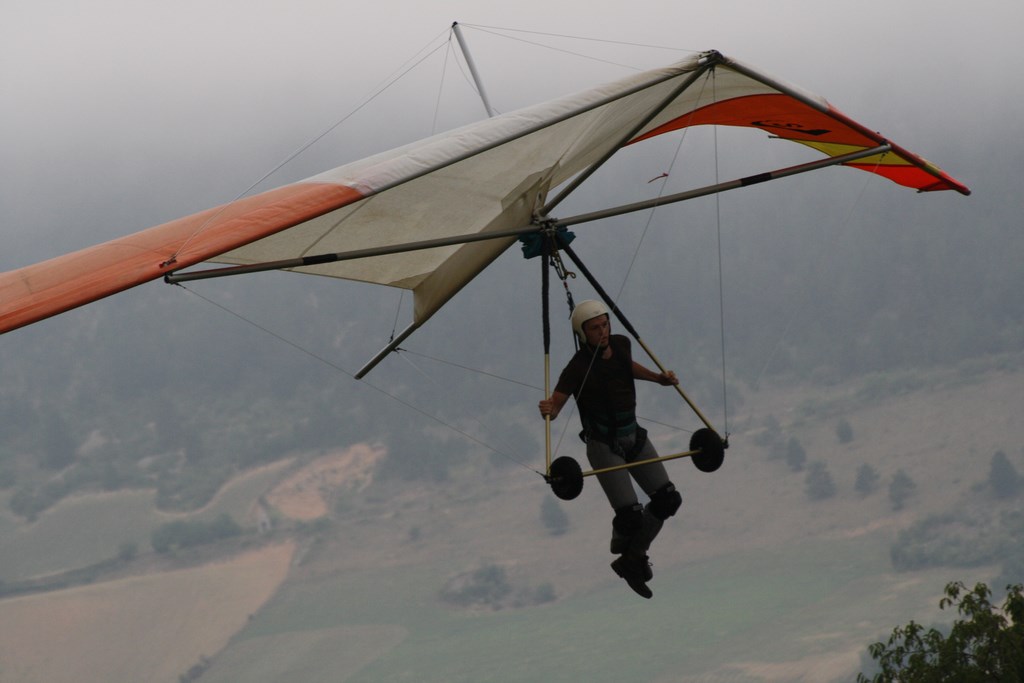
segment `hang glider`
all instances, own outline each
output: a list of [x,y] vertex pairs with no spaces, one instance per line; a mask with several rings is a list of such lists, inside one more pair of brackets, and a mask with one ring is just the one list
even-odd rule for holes
[[[0,274],[0,333],[7,332],[157,278],[172,282],[275,269],[363,281],[408,289],[414,293],[413,323],[358,373],[361,377],[522,235],[753,184],[840,163],[871,172],[922,192],[949,190],[970,194],[966,187],[930,163],[845,116],[824,99],[781,82],[721,53],[707,52],[661,69],[648,71],[580,93],[485,120],[334,169],[308,179],[57,258]],[[772,136],[801,143],[824,154],[820,160],[662,198],[562,219],[553,219],[550,212],[621,147],[696,124],[758,128]],[[223,268],[194,271],[182,270],[204,263],[229,264]],[[701,84],[714,71],[714,88]]]

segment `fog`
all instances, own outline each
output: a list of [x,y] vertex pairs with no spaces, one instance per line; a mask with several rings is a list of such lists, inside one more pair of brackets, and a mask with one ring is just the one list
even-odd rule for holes
[[[599,9],[571,3],[529,3],[483,9],[478,3],[434,3],[429,6],[377,3],[355,9],[342,3],[298,2],[284,11],[271,5],[196,2],[158,8],[128,2],[91,4],[14,2],[5,11],[0,79],[7,103],[0,115],[3,230],[7,246],[0,255],[0,267],[12,268],[122,235],[308,175],[482,116],[484,112],[445,43],[451,20],[482,27],[466,30],[495,107],[505,111],[621,75],[627,68],[660,65],[682,53],[636,45],[720,50],[829,98],[842,110],[937,163],[975,189],[975,198],[907,196],[881,190],[885,211],[863,212],[864,203],[848,209],[890,225],[949,215],[965,226],[1019,199],[1013,189],[1023,162],[1017,146],[1004,143],[1019,137],[1023,86],[1011,75],[1022,62],[1009,34],[1021,10],[1010,3],[990,2],[972,8],[957,4],[867,2],[844,10],[804,1],[765,5],[738,2],[691,8],[672,2]],[[724,205],[722,211],[737,213],[733,232],[753,229],[750,218],[810,200],[790,198],[770,207],[765,203],[786,193],[774,188]],[[783,158],[763,143],[720,155],[722,177],[761,170]],[[805,196],[853,207],[864,180],[844,177],[829,188],[832,198],[805,189]],[[659,175],[668,156],[637,167],[636,174]],[[390,86],[393,75],[426,55],[411,75]],[[568,35],[600,38],[617,44],[559,37]],[[330,132],[308,149],[304,146],[330,128]],[[695,170],[707,173],[709,163],[701,159]]]
[[[714,48],[825,97],[843,112],[925,157],[974,190],[969,198],[951,192],[918,194],[856,170],[829,169],[578,231],[577,249],[662,358],[684,377],[697,402],[720,425],[736,402],[770,382],[798,382],[815,388],[905,372],[932,373],[1019,353],[1024,344],[1024,59],[1015,44],[1024,11],[1016,2],[640,2],[601,8],[592,2],[426,3],[9,1],[0,9],[0,269],[10,270],[295,180],[485,116],[448,33],[451,21],[460,21],[491,99],[501,112]],[[532,424],[542,379],[538,265],[510,250],[405,344],[413,352],[455,362],[533,386],[507,386],[408,354],[390,357],[362,383],[349,377],[409,315],[410,300],[395,290],[286,273],[169,287],[158,281],[0,337],[0,408],[7,431],[0,468],[46,449],[54,414],[80,446],[92,433],[127,445],[110,459],[134,466],[129,449],[161,443],[216,471],[210,480],[294,450],[313,451],[369,441],[412,454],[417,467],[444,471],[463,457],[542,463],[540,426]],[[760,134],[695,132],[685,142],[666,192],[812,159]],[[656,192],[649,182],[672,165],[679,138],[629,151],[590,181],[564,214]],[[562,318],[565,297],[556,290],[554,365],[564,361],[572,348]],[[994,448],[1006,448],[1020,467],[1019,448],[1009,433],[992,432],[978,448],[983,466]],[[651,405],[649,416],[691,428],[693,419],[676,406]],[[20,460],[19,485],[43,477]],[[738,451],[758,425],[740,425]],[[572,283],[576,300],[593,296],[582,282]]]

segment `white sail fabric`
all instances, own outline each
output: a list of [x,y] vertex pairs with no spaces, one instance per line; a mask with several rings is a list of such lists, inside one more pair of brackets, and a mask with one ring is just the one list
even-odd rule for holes
[[[296,271],[406,288],[414,291],[414,326],[420,325],[514,241],[512,237],[357,259],[295,266],[298,259],[471,235],[529,229],[550,191],[627,143],[694,125],[725,125],[758,128],[772,135],[804,144],[826,155],[920,191],[954,190],[968,195],[971,191],[936,167],[843,115],[825,100],[760,73],[750,67],[712,52],[573,95],[483,121],[322,173],[302,181],[0,275],[0,334],[206,261],[249,266],[285,260]],[[714,68],[714,78],[705,80],[700,71]],[[858,150],[866,152],[854,161],[845,157]]]
[[[621,144],[636,122],[661,103],[697,65],[696,57],[667,68],[639,74],[599,88],[486,120],[320,174],[304,182],[340,184],[353,188],[366,197],[360,201],[212,259],[220,263],[249,264],[308,255],[340,252],[483,232],[528,228],[533,214],[549,191]],[[298,268],[304,272],[407,288],[415,292],[415,321],[420,324],[516,240],[505,239]],[[659,121],[666,120],[695,105],[695,92],[680,99]]]

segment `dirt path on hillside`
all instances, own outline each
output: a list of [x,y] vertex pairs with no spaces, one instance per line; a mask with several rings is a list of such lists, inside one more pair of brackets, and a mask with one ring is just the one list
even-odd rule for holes
[[112,681],[173,681],[203,658],[216,654],[275,593],[286,577],[296,548],[292,541],[255,550],[229,559],[199,567],[145,575],[0,602],[0,669],[4,683],[108,683]]
[[361,443],[353,446],[344,451],[330,454],[317,459],[305,466],[272,489],[265,497],[266,502],[282,515],[292,520],[309,521],[328,515],[332,502],[339,491],[361,492],[373,482],[373,473],[378,461],[387,454],[382,447]]

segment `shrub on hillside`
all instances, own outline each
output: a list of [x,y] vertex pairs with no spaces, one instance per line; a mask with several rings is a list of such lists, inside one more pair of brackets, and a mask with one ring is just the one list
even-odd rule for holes
[[35,486],[28,484],[18,487],[7,503],[11,511],[31,522],[36,520],[39,514],[50,508],[66,495],[68,488],[64,480],[59,477],[47,482],[41,486]]
[[785,460],[791,471],[795,472],[799,472],[803,470],[807,459],[807,454],[801,443],[795,437],[791,437],[788,442],[786,450]]
[[844,444],[851,443],[854,437],[852,427],[846,418],[841,418],[837,424],[836,429],[836,435],[839,443]]
[[906,500],[912,495],[916,485],[910,477],[904,470],[900,469],[894,476],[889,487],[889,498],[892,505],[892,509],[896,511],[902,510],[905,505]]
[[177,550],[215,542],[224,539],[240,535],[243,529],[226,513],[209,522],[199,521],[189,521],[181,520],[165,524],[154,531],[151,537],[151,545],[156,553],[165,553]]
[[511,593],[512,588],[509,582],[504,568],[494,564],[485,564],[467,573],[461,574],[448,583],[442,591],[442,597],[447,601],[461,606],[484,605],[497,606]]
[[504,567],[491,563],[483,563],[479,567],[459,574],[449,580],[439,593],[443,601],[462,607],[486,607],[496,610],[508,607],[524,607],[553,601],[556,597],[553,586],[548,582],[535,587],[516,586],[511,582]]
[[138,551],[137,543],[131,541],[121,542],[118,548],[118,560],[122,562],[129,562],[133,560],[137,557]]
[[991,461],[988,481],[993,492],[997,498],[1008,499],[1018,495],[1021,487],[1021,478],[1017,471],[1004,452],[1000,450],[994,454]]
[[447,439],[445,434],[427,433],[397,430],[384,438],[387,455],[377,464],[375,476],[382,480],[409,481],[421,481],[437,483],[449,480],[452,469],[466,460],[467,448],[460,440]]
[[890,557],[893,567],[900,571],[917,570],[936,567],[974,567],[997,561],[1004,548],[1002,535],[991,520],[974,518],[962,512],[952,512],[927,517],[900,532],[890,549]]
[[820,501],[836,496],[837,489],[833,479],[824,462],[818,461],[810,463],[805,480],[805,492],[808,498],[813,501]]
[[160,477],[157,489],[157,506],[163,510],[185,511],[198,509],[209,502],[220,488],[230,479],[235,472],[229,465],[207,466],[198,466],[188,465],[175,472]]

